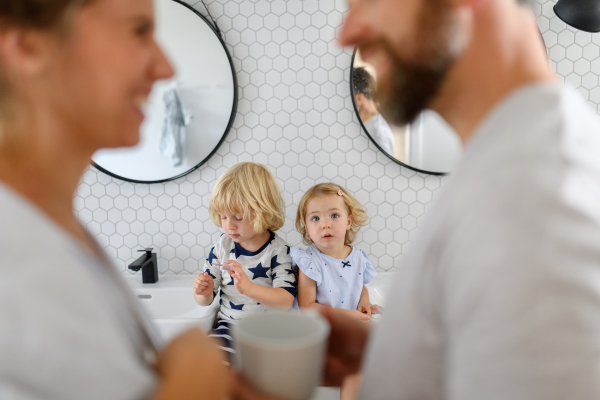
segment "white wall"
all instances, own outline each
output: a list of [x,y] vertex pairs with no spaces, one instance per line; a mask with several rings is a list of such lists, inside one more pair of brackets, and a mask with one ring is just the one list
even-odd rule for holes
[[[276,174],[285,198],[288,221],[278,233],[292,245],[300,245],[300,237],[293,227],[297,204],[305,190],[317,182],[334,181],[351,190],[367,207],[371,222],[362,232],[355,244],[364,249],[379,270],[388,270],[399,266],[429,203],[442,184],[440,177],[417,174],[394,163],[381,154],[360,129],[349,95],[349,70],[352,49],[340,49],[334,38],[347,6],[345,1],[327,0],[249,1],[216,0],[206,2],[222,30],[236,67],[240,88],[239,109],[235,124],[226,141],[208,163],[189,175],[174,182],[152,185],[134,184],[117,180],[91,168],[85,173],[74,201],[79,217],[96,237],[120,270],[140,254],[135,250],[153,246],[158,253],[160,271],[164,273],[197,273],[211,246],[218,238],[219,232],[210,219],[207,207],[211,189],[225,169],[241,161],[253,161],[265,164]],[[201,2],[191,1],[195,8],[205,14]]]
[[[174,182],[150,185],[136,184],[116,180],[90,167],[82,179],[74,204],[80,219],[97,238],[120,270],[139,255],[136,249],[153,246],[159,255],[159,268],[162,273],[197,273],[219,233],[209,217],[207,207],[212,187],[224,170],[240,161],[253,161],[265,164],[275,173],[282,188],[287,206],[287,223],[278,233],[292,245],[300,244],[300,237],[293,227],[297,204],[304,191],[317,182],[335,181],[351,191],[367,206],[371,221],[355,243],[365,250],[379,271],[390,270],[399,267],[426,212],[446,179],[415,173],[394,163],[381,154],[361,131],[352,107],[348,83],[351,49],[342,49],[336,44],[335,36],[347,6],[343,0],[278,0],[268,1],[215,0],[207,2],[225,36],[237,70],[240,88],[240,104],[235,124],[226,141],[208,163],[196,171]],[[537,6],[538,22],[548,45],[552,65],[565,80],[579,90],[595,108],[600,102],[598,79],[600,74],[599,35],[578,32],[562,23],[552,12],[553,0],[549,0]],[[193,6],[204,13],[201,3],[192,1]]]

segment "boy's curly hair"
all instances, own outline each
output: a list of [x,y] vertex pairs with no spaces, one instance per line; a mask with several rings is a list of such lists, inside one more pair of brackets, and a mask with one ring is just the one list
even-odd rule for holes
[[274,176],[264,165],[248,162],[244,162],[235,165],[227,170],[218,180],[212,192],[209,207],[209,212],[212,220],[218,227],[222,227],[220,212],[226,211],[235,214],[242,213],[244,218],[253,221],[255,233],[261,234],[266,230],[275,231],[281,228],[285,221],[285,207],[281,193]]

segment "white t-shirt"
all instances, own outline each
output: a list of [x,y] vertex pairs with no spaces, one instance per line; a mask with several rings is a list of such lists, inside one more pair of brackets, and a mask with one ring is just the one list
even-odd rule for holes
[[290,247],[275,233],[269,231],[270,236],[267,242],[259,249],[253,252],[243,248],[228,235],[222,234],[219,240],[211,250],[205,264],[205,270],[214,278],[214,297],[215,299],[219,290],[221,294],[220,306],[217,318],[231,322],[241,319],[250,314],[269,311],[268,307],[245,295],[239,293],[234,285],[234,281],[227,271],[213,264],[214,260],[220,264],[228,260],[234,260],[241,264],[242,268],[251,282],[264,287],[286,289],[293,297],[297,296],[297,284],[296,277],[292,268],[292,260],[290,254]]
[[28,201],[0,183],[0,400],[17,400],[138,400],[152,397],[157,379],[148,362],[148,356],[152,356],[160,345],[143,311],[114,267],[104,260],[97,259],[84,250],[76,241]]
[[598,118],[577,94],[551,84],[537,84],[521,88],[510,95],[490,113],[469,142],[463,158],[423,229],[422,236],[400,272],[387,311],[368,345],[360,399],[479,400],[600,399],[600,124]]
[[394,156],[394,139],[393,134],[389,125],[381,115],[382,114],[377,114],[367,120],[363,122],[366,129],[370,135],[380,147],[390,155]]

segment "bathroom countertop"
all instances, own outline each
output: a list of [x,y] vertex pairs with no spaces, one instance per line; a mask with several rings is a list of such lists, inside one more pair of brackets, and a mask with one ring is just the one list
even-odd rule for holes
[[151,284],[143,284],[141,273],[135,273],[133,274],[128,272],[123,274],[123,277],[133,290],[146,288],[161,289],[166,289],[186,287],[192,287],[197,274],[165,275],[159,274],[158,282]]
[[[157,283],[151,284],[143,284],[141,280],[141,273],[137,273],[133,274],[128,272],[123,274],[123,277],[132,289],[137,289],[150,288],[159,289],[163,288],[165,289],[185,287],[192,287],[194,279],[196,278],[197,274],[166,275],[159,275],[159,279]],[[378,272],[376,276],[367,286],[370,293],[375,293],[385,298],[391,289],[393,278],[398,274],[395,272]]]

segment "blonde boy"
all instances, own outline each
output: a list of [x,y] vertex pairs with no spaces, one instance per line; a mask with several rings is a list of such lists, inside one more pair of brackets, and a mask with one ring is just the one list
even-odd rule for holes
[[250,313],[263,312],[270,308],[290,309],[294,302],[297,290],[296,278],[291,266],[290,247],[274,233],[283,226],[285,218],[283,199],[274,177],[264,165],[247,162],[230,167],[217,182],[211,196],[209,211],[213,222],[225,231],[211,250],[205,264],[205,272],[198,275],[194,283],[194,297],[199,304],[205,306],[212,303],[220,290],[221,295],[220,306],[215,326],[210,336],[222,339],[224,350],[231,354],[235,352],[231,347],[230,324]]

